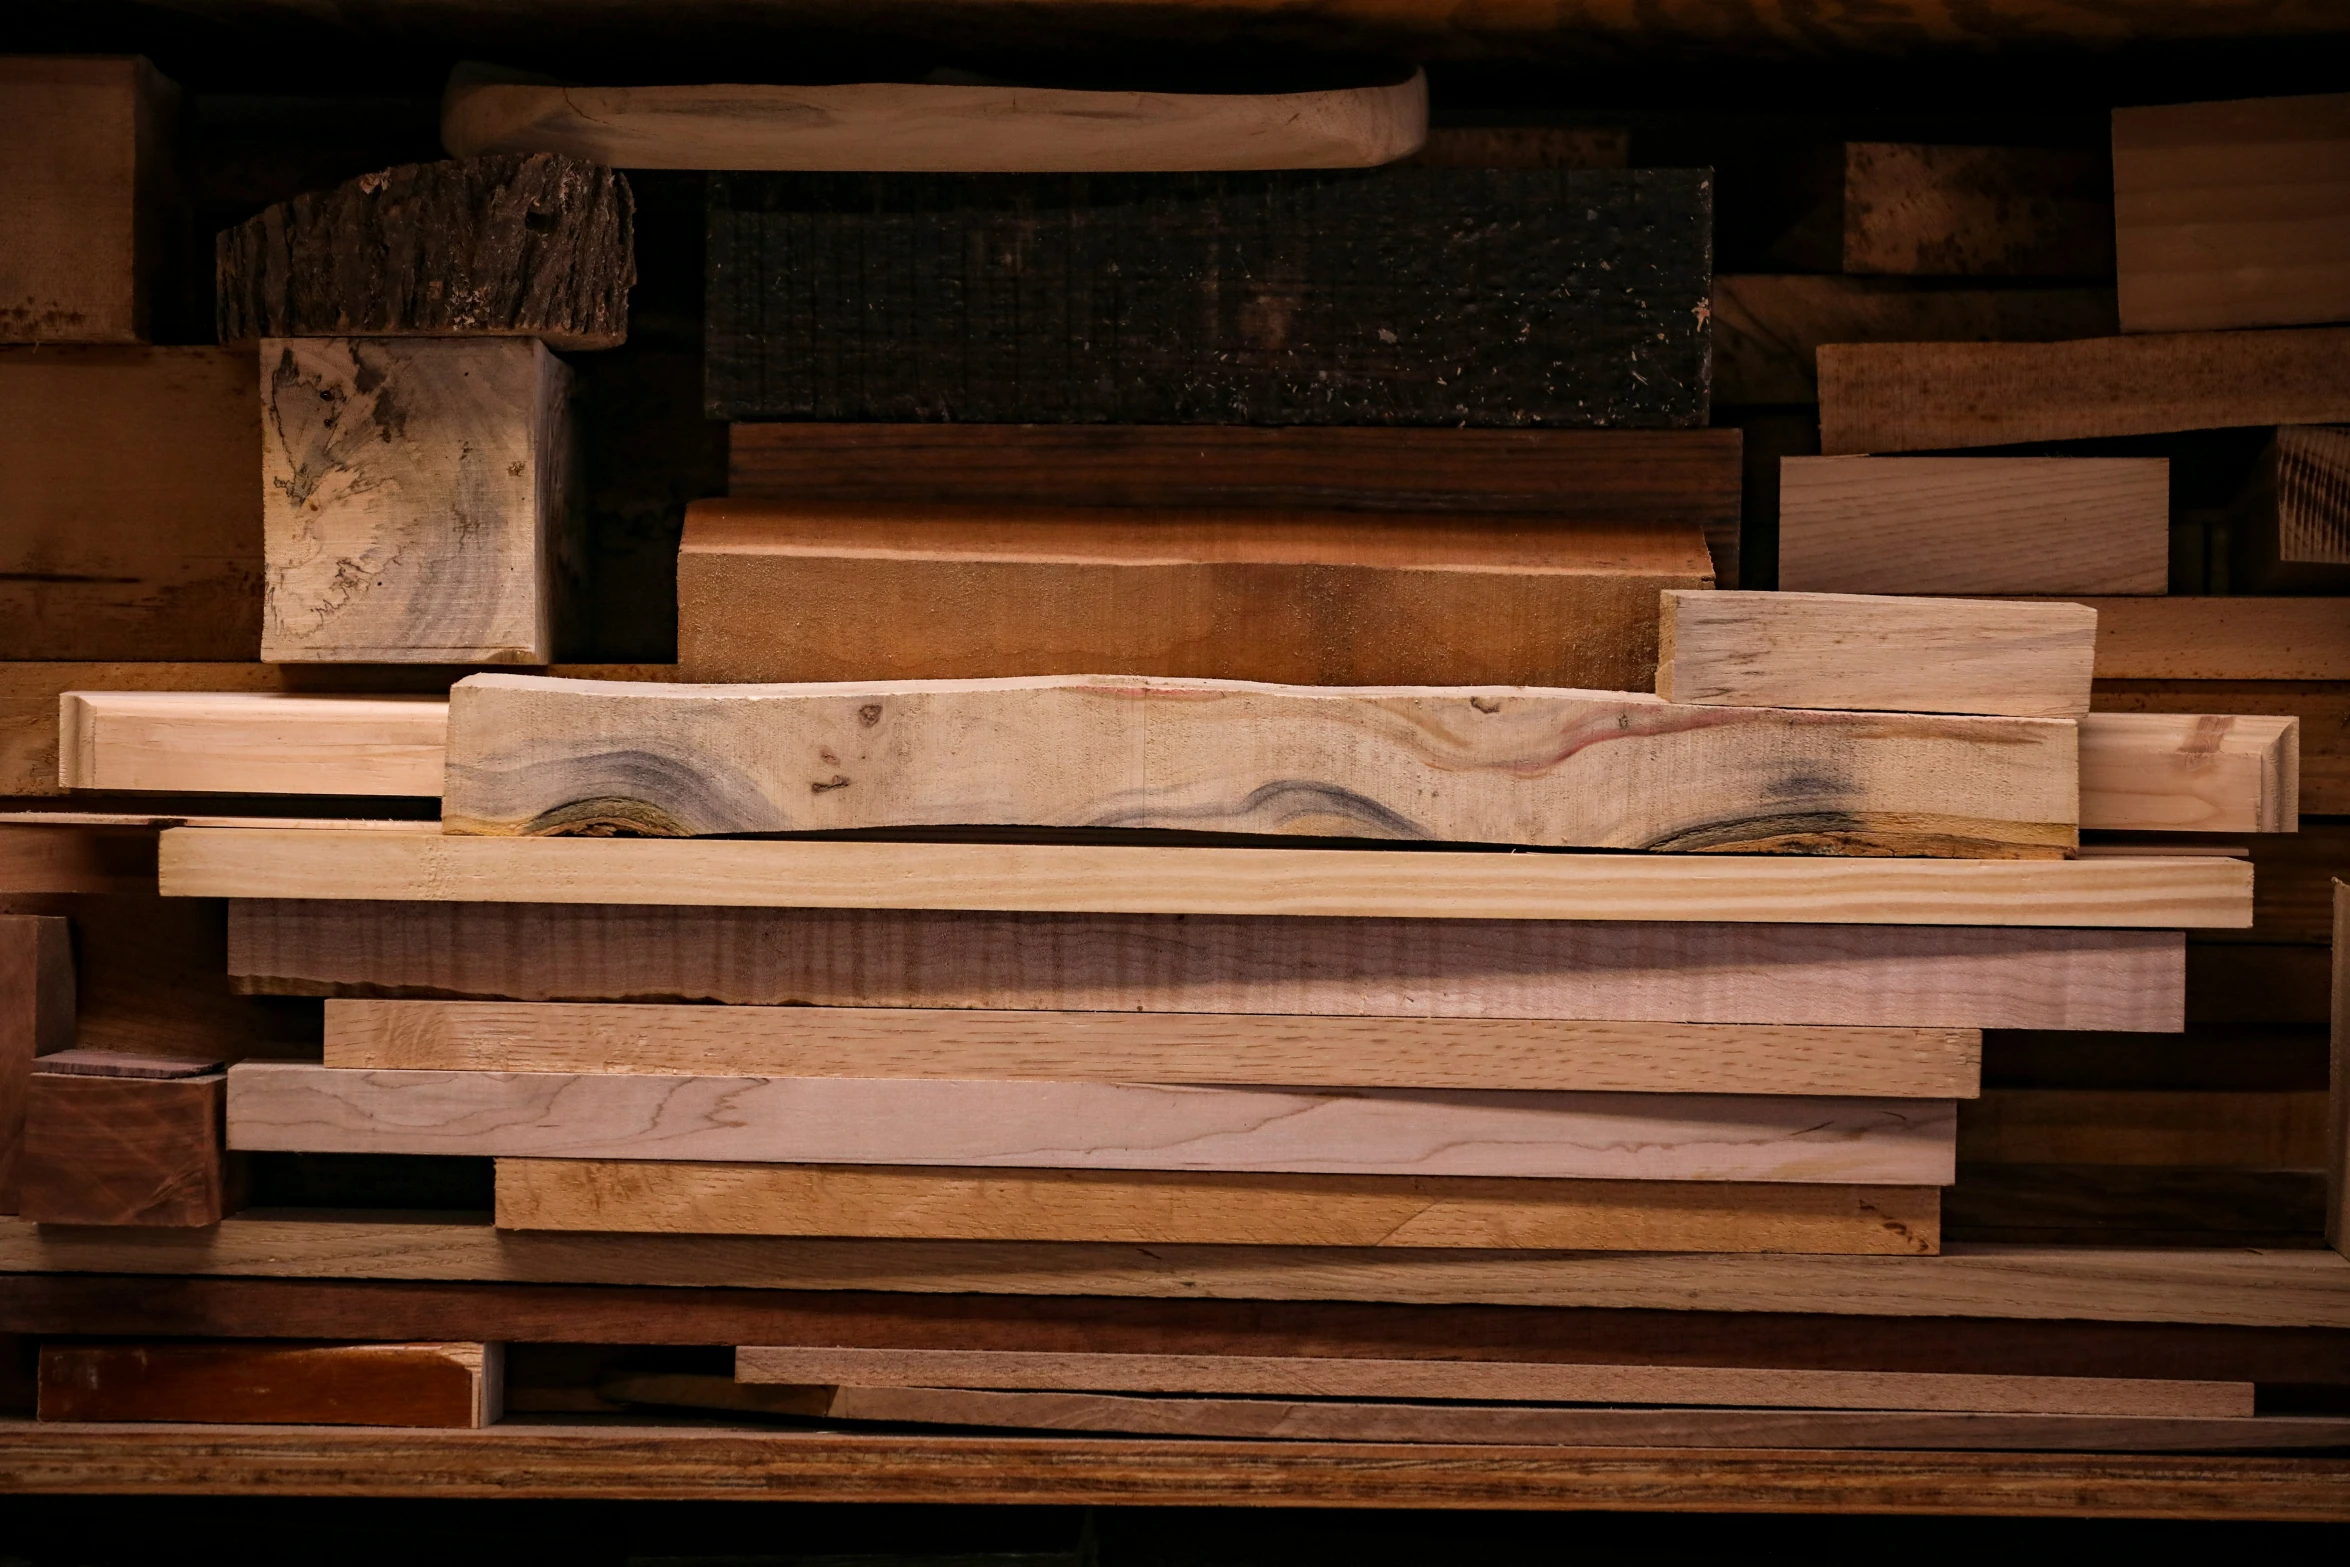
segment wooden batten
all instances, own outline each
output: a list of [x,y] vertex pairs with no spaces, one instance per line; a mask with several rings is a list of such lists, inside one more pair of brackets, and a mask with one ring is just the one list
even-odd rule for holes
[[483,1343],[382,1343],[333,1345],[165,1341],[152,1343],[45,1344],[40,1354],[38,1418],[45,1422],[199,1422],[208,1424],[479,1428],[494,1424],[503,1412],[503,1346]]

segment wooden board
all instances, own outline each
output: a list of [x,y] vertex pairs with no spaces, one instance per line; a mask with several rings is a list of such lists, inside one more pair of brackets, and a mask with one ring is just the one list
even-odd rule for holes
[[1883,594],[2160,594],[2167,592],[2169,565],[2169,462],[2159,458],[1925,458],[1791,457],[1781,459],[1779,491],[1779,589],[1786,591]]
[[1887,712],[1997,713],[2048,718],[2073,718],[2088,712],[2097,617],[2075,606],[1819,593],[1667,592],[1664,596],[1656,690],[1669,702],[1756,707],[1866,709]]
[[2101,598],[2079,601],[2098,611],[2096,673],[2100,679],[2173,680],[2350,680],[2350,598],[2215,597]]
[[2123,331],[2147,332],[2296,325],[2350,320],[2350,93],[2115,109],[2112,138],[2118,283]]
[[400,166],[280,203],[217,235],[215,246],[217,332],[223,344],[296,337],[529,336],[570,351],[613,347],[626,337],[627,295],[636,278],[633,256],[634,199],[625,178],[591,160],[541,153]]
[[[1634,694],[1491,687],[1356,689],[1100,677],[818,685],[677,685],[476,675],[451,690],[443,830],[491,836],[623,833],[683,837],[833,830],[1015,826],[1163,830],[1678,851],[2054,858],[2077,846],[2078,754],[2073,724],[2031,719],[1708,711]],[[1981,671],[1990,707],[2006,694],[1995,667]],[[2080,642],[2080,711],[2087,708],[2087,626]],[[2061,608],[2031,612],[2045,619],[2088,618]]]
[[2250,867],[2212,856],[1978,861],[1793,857],[1567,854],[794,840],[518,839],[381,831],[172,828],[160,838],[159,881],[165,896],[463,902],[697,904],[713,906],[1429,918],[1875,924],[1922,923],[2114,928],[2245,927],[2251,923]]
[[2279,429],[2227,516],[2229,584],[2235,591],[2341,593],[2350,589],[2350,429],[2319,426],[2291,426]]
[[440,794],[448,703],[424,696],[300,696],[280,693],[80,691],[61,696],[58,783],[76,789],[393,796]]
[[1940,1098],[1972,1096],[1979,1084],[1980,1035],[1975,1029],[1786,1027],[1482,1018],[1399,1018],[777,1006],[751,1007],[354,999],[327,1000],[323,1064],[343,1069],[646,1073],[671,1076],[1028,1078],[1150,1082],[1627,1092],[1692,1092]]
[[0,510],[10,521],[0,540],[0,659],[251,659],[258,646],[263,571],[260,430],[255,362],[251,353],[206,347],[0,349]]
[[169,138],[180,95],[145,59],[17,55],[0,60],[0,209],[7,214],[12,237],[0,259],[0,343],[136,343],[147,339],[157,269],[179,237],[171,229]]
[[1810,1183],[1548,1180],[1014,1169],[990,1170],[500,1158],[497,1168],[497,1222],[501,1230],[866,1237],[973,1241],[1380,1247],[1384,1248],[1931,1255],[1939,1249],[1937,1189]]
[[1207,1394],[1358,1399],[1436,1399],[1520,1402],[2236,1418],[2253,1416],[2253,1385],[2247,1382],[1980,1375],[1761,1368],[1282,1356],[1084,1353],[745,1345],[735,1352],[738,1383]]
[[38,1419],[60,1421],[475,1428],[491,1425],[500,1417],[503,1387],[501,1345],[477,1343],[293,1344],[167,1341],[123,1344],[45,1343],[40,1352]]
[[239,1172],[222,1150],[224,1074],[161,1081],[44,1073],[36,1068],[30,1080],[22,1157],[19,1164],[20,1212],[27,1221],[65,1225],[200,1228],[212,1226],[240,1205]]
[[1507,1018],[1744,1024],[2177,1031],[2183,1024],[2184,939],[2176,932],[1976,927],[1417,920],[1387,921],[664,907],[612,905],[260,900],[231,902],[226,970],[246,993],[584,1000],[666,1000],[800,1006],[1425,1018]]
[[2080,815],[2084,828],[2247,833],[2290,833],[2299,830],[2301,718],[2206,714],[2092,712],[2080,719]]
[[82,894],[95,895],[152,893],[155,887],[156,831],[142,826],[42,824],[0,821],[0,895]]
[[18,1212],[18,1174],[32,1072],[38,1057],[66,1049],[74,1040],[74,973],[68,920],[59,917],[0,915],[0,1215]]
[[1683,1095],[1566,1095],[1481,1091],[1264,1089],[1076,1082],[826,1078],[670,1078],[645,1075],[347,1071],[293,1062],[245,1062],[230,1071],[228,1139],[234,1149],[533,1157],[1147,1170],[1246,1170],[1302,1173],[1947,1185],[1954,1122],[1951,1101]]
[[2350,382],[2338,368],[2350,347],[2350,328],[2312,328],[2284,331],[2176,333],[2041,343],[1863,343],[1826,345],[1819,350],[1821,451],[1829,455],[1920,451],[2248,426],[2350,422]]
[[1712,181],[1706,170],[1464,170],[1405,166],[1357,173],[1029,176],[715,174],[709,188],[704,408],[711,418],[1287,424],[1681,427],[1705,424]]
[[2226,1091],[1992,1088],[1965,1105],[1960,1117],[1960,1158],[1973,1163],[2093,1164],[2314,1171],[2325,1167],[2326,1095],[2319,1091]]
[[680,673],[699,681],[852,680],[1114,674],[1246,679],[1329,685],[1499,684],[1645,690],[1653,670],[1658,592],[1711,586],[1710,561],[1696,527],[1532,516],[1064,508],[702,501],[689,506],[678,564]]
[[2321,947],[2331,944],[2334,932],[2332,882],[2350,874],[2350,822],[2311,820],[2295,832],[2255,837],[2246,844],[2255,872],[2255,918],[2251,928],[2211,939],[2260,943],[2298,943]]
[[1844,150],[1842,265],[1846,273],[2105,278],[2114,268],[2113,175],[2104,153],[2090,149],[1848,142]]
[[[2092,691],[2092,717],[2084,722],[2081,741],[2086,775],[2090,752],[2100,745],[2098,714],[2144,713],[2199,717],[2211,715],[2277,715],[2298,718],[2299,811],[2312,815],[2350,815],[2350,684],[2319,682],[2177,680],[2171,681],[2098,680]],[[2083,813],[2087,824],[2093,795],[2085,775]]]
[[559,634],[569,484],[568,369],[535,340],[288,338],[262,341],[265,511],[269,581],[261,644],[263,658],[272,662],[549,663]]
[[1416,150],[1426,136],[1427,92],[1424,75],[1350,88],[1240,94],[1088,91],[1014,86],[871,82],[818,86],[763,85],[599,87],[508,81],[461,67],[442,100],[442,141],[460,158],[487,153],[554,152],[619,168],[953,172],[1082,172],[1362,168],[1392,162]]

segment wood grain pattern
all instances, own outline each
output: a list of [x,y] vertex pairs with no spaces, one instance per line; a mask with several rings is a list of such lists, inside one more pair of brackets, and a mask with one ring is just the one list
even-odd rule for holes
[[58,783],[78,789],[370,795],[439,795],[445,745],[447,702],[421,696],[301,696],[281,693],[74,691],[61,695]]
[[1020,172],[1355,168],[1385,164],[1412,153],[1426,136],[1427,93],[1424,75],[1350,88],[1243,94],[1085,91],[1051,88],[875,82],[820,86],[566,86],[501,80],[460,68],[442,100],[442,140],[460,158],[486,153],[555,152],[615,167],[676,169]]
[[2169,463],[2161,458],[1926,458],[1791,457],[1780,460],[1780,590],[1866,594],[2160,594],[2167,591],[2169,563]]
[[1653,666],[1658,592],[1711,586],[1710,561],[1696,527],[1534,517],[1345,512],[1198,511],[727,501],[691,504],[678,561],[680,671],[697,681],[864,680],[1118,673],[1340,685],[1511,684],[1645,690]]
[[[1157,829],[1677,851],[2045,858],[2077,846],[2078,759],[2074,725],[2037,719],[1897,717],[1676,707],[1642,695],[1514,688],[1354,689],[1097,677],[827,685],[680,685],[476,675],[451,690],[443,829],[452,833],[529,836],[618,833],[686,837],[848,829],[991,826]],[[2087,708],[2087,636],[2081,637],[2081,709]],[[2005,693],[1988,669],[1990,706]]]
[[291,1062],[245,1062],[229,1072],[228,1139],[234,1149],[584,1158],[1104,1169],[1247,1170],[1357,1174],[1942,1185],[1950,1179],[1951,1101],[1687,1095],[1596,1095],[1447,1090],[1313,1090],[1075,1082],[828,1078],[671,1078],[646,1075],[351,1071]]
[[2229,584],[2236,592],[2342,593],[2350,588],[2350,429],[2320,426],[2290,426],[2279,429],[2228,514]]
[[144,59],[21,55],[0,62],[0,210],[7,213],[12,238],[0,260],[0,343],[136,343],[148,338],[155,273],[176,237],[170,232],[170,133],[179,91]]
[[628,903],[1088,913],[1223,914],[1399,918],[1985,925],[2118,928],[2245,927],[2251,919],[2250,868],[2222,857],[2106,857],[2077,860],[1954,860],[1102,846],[794,840],[522,839],[380,831],[175,828],[160,838],[159,883],[166,896],[415,901]]
[[1972,1162],[2170,1166],[2318,1171],[2326,1165],[2326,1095],[2316,1091],[2223,1091],[1993,1088],[1966,1104],[1960,1116],[1960,1158]]
[[45,1422],[200,1422],[209,1424],[346,1425],[472,1429],[494,1424],[502,1412],[502,1345],[480,1343],[383,1343],[326,1345],[165,1341],[140,1344],[45,1344],[39,1361],[39,1419]]
[[568,370],[535,340],[288,338],[262,341],[265,526],[269,574],[261,653],[270,662],[549,663],[556,655],[569,500]]
[[240,1205],[240,1172],[222,1150],[225,1075],[160,1080],[43,1073],[36,1068],[30,1080],[19,1181],[21,1213],[27,1221],[64,1225],[164,1227],[194,1229],[214,1226]]
[[74,973],[68,920],[52,916],[0,915],[0,1215],[18,1212],[18,1178],[30,1085],[36,1058],[66,1049],[74,1042]]
[[1605,1364],[1227,1355],[1181,1355],[745,1345],[736,1351],[735,1379],[743,1384],[1178,1393],[1365,1399],[1448,1399],[1520,1402],[2241,1418],[2254,1415],[2252,1383],[2230,1382]]
[[[2180,680],[2156,681],[2099,679],[2092,691],[2093,718],[2084,722],[2082,742],[2085,757],[2096,743],[2096,715],[2138,713],[2179,716],[2236,715],[2290,716],[2298,720],[2299,811],[2311,815],[2350,815],[2350,684],[2324,682]],[[2089,785],[2084,781],[2084,821],[2088,815]]]
[[1968,1029],[1857,1029],[1477,1018],[1393,1018],[779,1006],[749,1007],[353,999],[327,1000],[323,1064],[340,1069],[643,1073],[680,1076],[1032,1078],[1152,1082],[1629,1092],[1698,1092],[1940,1098],[1973,1096],[1979,1081],[1980,1034]]
[[[2292,716],[2094,712],[2080,718],[2080,815],[2084,828],[2246,833],[2290,833],[2299,831],[2302,719]],[[2093,706],[2102,701],[2102,693],[2092,693]]]
[[1819,351],[1821,451],[1830,455],[1919,451],[2274,424],[2350,423],[2350,385],[2338,368],[2350,345],[2350,328],[2308,328],[2282,331],[2155,334],[2046,343],[1865,343],[1824,345]]
[[2350,320],[2350,100],[2350,93],[2115,109],[2112,138],[2118,281],[2123,331],[2148,332],[2293,325]]
[[825,1236],[973,1241],[1535,1250],[1933,1255],[1939,1246],[1937,1189],[1797,1183],[1552,1180],[1011,1169],[989,1170],[502,1158],[497,1165],[497,1224],[509,1231]]
[[2079,601],[2098,611],[2096,673],[2102,679],[2179,680],[2350,680],[2350,598],[2174,597],[2160,598],[2101,598]]
[[1890,712],[1996,713],[2041,718],[2072,718],[2088,712],[2097,617],[2072,605],[1910,598],[1834,593],[1666,592],[1663,599],[1657,691],[1669,702],[1760,707],[1866,709]]
[[1842,262],[1846,273],[2105,278],[2114,267],[2113,176],[2105,155],[2089,149],[1848,142],[1845,149]]

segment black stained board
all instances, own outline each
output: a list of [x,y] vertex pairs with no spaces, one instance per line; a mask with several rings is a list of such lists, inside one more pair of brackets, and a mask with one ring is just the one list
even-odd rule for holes
[[1489,170],[1401,167],[1339,172],[1077,175],[711,174],[709,184],[704,411],[715,419],[1645,427],[1703,426],[1708,418],[1712,179],[1708,170]]

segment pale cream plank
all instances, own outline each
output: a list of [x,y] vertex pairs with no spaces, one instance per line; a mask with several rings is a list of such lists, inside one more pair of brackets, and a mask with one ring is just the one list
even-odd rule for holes
[[2080,720],[2080,814],[2083,827],[2102,829],[2250,833],[2294,832],[2299,828],[2300,718],[2218,714],[2110,713],[2085,714]]
[[302,696],[281,693],[70,691],[61,695],[58,782],[66,788],[156,791],[439,796],[449,709],[447,701],[423,696]]

